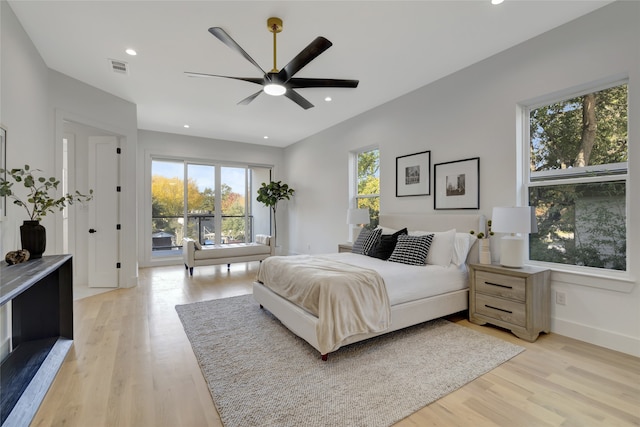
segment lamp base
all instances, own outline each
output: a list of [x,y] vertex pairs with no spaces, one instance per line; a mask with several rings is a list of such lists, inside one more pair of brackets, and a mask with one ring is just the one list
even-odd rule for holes
[[500,264],[505,267],[512,268],[522,268],[524,264],[524,239],[519,236],[504,236],[501,240],[501,249]]

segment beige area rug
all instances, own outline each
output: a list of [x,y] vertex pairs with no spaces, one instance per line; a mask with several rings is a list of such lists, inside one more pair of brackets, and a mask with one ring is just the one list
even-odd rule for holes
[[329,360],[323,363],[318,352],[304,341],[294,335],[266,310],[261,309],[250,295],[175,306],[178,313],[225,427],[348,426],[387,427],[489,371],[523,351],[523,348],[444,320],[437,320],[344,347],[329,355]]

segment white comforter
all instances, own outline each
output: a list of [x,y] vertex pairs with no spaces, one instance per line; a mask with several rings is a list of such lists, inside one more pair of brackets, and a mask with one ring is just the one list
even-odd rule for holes
[[437,265],[415,266],[392,262],[358,254],[342,253],[323,254],[322,257],[377,271],[384,280],[391,306],[468,288],[468,271],[465,264],[458,266],[451,264],[447,267]]
[[323,256],[296,255],[298,256],[278,256],[268,258],[261,263],[258,273],[257,280],[279,295],[310,312],[318,318],[316,333],[321,353],[326,354],[340,347],[343,341],[350,336],[367,333],[382,332],[389,327],[391,314],[389,300],[384,280],[376,271],[342,262]]

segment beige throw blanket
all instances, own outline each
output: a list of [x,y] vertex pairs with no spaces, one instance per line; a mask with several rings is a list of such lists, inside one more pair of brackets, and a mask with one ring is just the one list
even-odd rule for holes
[[376,271],[359,267],[317,256],[297,255],[295,256],[276,256],[267,258],[261,263],[258,273],[257,280],[276,293],[309,312],[318,318],[316,333],[321,353],[326,354],[339,348],[345,339],[353,335],[383,331],[390,326],[390,305],[384,281]]

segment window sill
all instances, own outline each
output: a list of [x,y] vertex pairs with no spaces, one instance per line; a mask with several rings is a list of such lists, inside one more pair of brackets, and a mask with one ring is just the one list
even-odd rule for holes
[[532,265],[549,268],[552,272],[551,281],[559,282],[606,290],[625,293],[631,293],[636,285],[637,281],[629,272],[616,272],[609,270],[601,272],[590,269],[586,270],[585,268],[565,266],[559,264],[533,261],[528,261],[527,264]]

